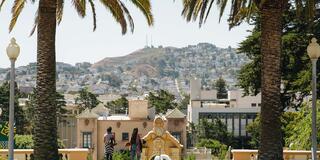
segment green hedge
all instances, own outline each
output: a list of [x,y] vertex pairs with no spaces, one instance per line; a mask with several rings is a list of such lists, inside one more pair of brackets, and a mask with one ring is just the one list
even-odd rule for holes
[[215,157],[217,157],[222,160],[224,160],[226,154],[228,149],[227,147],[228,146],[224,144],[219,142],[219,141],[211,139],[202,139],[195,145],[198,147],[205,147],[209,149],[211,149],[212,153]]
[[114,152],[113,154],[113,160],[130,160],[130,151],[126,150],[122,151]]
[[[15,148],[18,149],[32,149],[34,145],[34,143],[32,135],[15,135]],[[58,145],[60,149],[66,148],[65,147],[61,140],[58,139]]]

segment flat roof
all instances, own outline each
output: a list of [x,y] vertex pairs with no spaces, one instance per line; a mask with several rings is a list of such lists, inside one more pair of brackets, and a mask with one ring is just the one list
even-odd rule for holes
[[131,118],[127,115],[113,115],[105,117],[101,116],[97,119],[99,120],[131,120]]

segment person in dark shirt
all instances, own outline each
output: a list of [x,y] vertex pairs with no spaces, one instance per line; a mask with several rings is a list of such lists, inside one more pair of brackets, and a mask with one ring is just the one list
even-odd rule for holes
[[112,127],[110,127],[106,130],[108,131],[104,134],[105,152],[105,160],[112,160],[112,156],[114,149],[115,144],[116,146],[114,135],[112,133]]
[[138,128],[134,128],[133,131],[130,142],[131,145],[130,150],[130,156],[131,160],[140,160],[142,148],[142,142],[140,137],[138,133]]

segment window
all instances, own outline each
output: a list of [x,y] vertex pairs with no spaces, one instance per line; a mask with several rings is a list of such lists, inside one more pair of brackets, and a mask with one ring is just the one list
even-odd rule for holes
[[173,137],[175,137],[181,144],[181,132],[173,132],[171,133]]
[[255,103],[251,103],[251,107],[256,107],[258,105]]
[[83,132],[83,148],[91,148],[92,134],[91,132]]
[[129,140],[129,133],[127,132],[123,132],[122,135],[122,140],[124,141]]
[[261,107],[261,103],[258,103],[258,107]]

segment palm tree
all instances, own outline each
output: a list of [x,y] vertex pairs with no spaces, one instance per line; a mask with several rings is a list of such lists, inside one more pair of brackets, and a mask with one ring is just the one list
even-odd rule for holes
[[[56,24],[61,22],[63,11],[64,0],[29,0],[33,3],[38,2],[38,9],[35,21],[35,26],[31,33],[37,29],[37,89],[36,105],[35,118],[36,118],[35,125],[35,133],[34,138],[35,142],[34,147],[34,160],[59,160],[58,155],[56,113],[56,105],[55,101],[56,85],[55,79],[56,69],[55,46]],[[126,33],[129,27],[133,33],[134,23],[130,14],[124,3],[120,0],[100,0],[101,4],[106,7],[106,9],[110,11],[114,18],[121,26],[122,30],[122,35]],[[89,2],[93,16],[93,30],[96,30],[96,25],[95,0],[71,0],[80,17],[86,17],[86,6]],[[149,25],[153,25],[153,17],[151,11],[150,0],[130,0],[145,16]],[[27,0],[15,0],[12,9],[12,19],[10,23],[9,30],[10,32],[12,30]],[[0,8],[4,4],[5,0],[0,1]]]
[[[282,110],[280,98],[280,92],[281,74],[280,65],[282,25],[282,15],[288,6],[288,0],[232,0],[229,21],[231,27],[238,25],[244,20],[249,20],[256,14],[260,14],[261,18],[261,40],[262,66],[262,90],[261,88],[262,96],[261,119],[261,142],[259,148],[259,160],[283,160],[283,155],[280,116],[282,114]],[[199,25],[201,26],[206,20],[209,14],[214,1],[215,0],[183,0],[184,8],[182,12],[187,21],[196,20],[199,16]],[[301,15],[302,11],[306,11],[309,19],[312,20],[315,12],[315,0],[295,0],[295,5],[297,8],[297,15]],[[220,10],[220,20],[227,4],[228,0],[217,0],[216,2]]]

